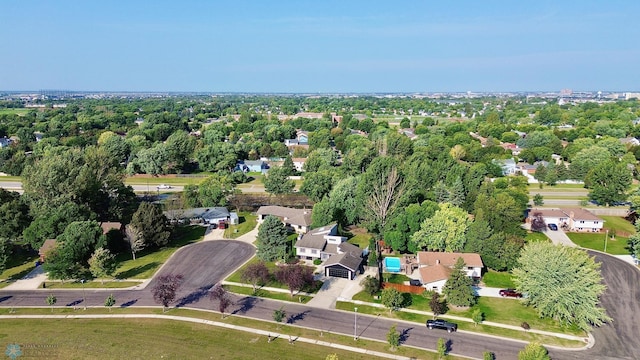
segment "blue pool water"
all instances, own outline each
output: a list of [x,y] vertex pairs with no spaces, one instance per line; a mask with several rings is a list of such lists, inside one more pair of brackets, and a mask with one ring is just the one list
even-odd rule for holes
[[384,259],[384,266],[388,272],[400,272],[401,270],[401,265],[400,258],[394,257],[387,257],[385,258]]

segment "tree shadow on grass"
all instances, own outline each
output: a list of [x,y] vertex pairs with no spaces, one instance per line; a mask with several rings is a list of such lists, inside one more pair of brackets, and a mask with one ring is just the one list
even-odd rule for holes
[[304,319],[308,312],[309,314],[310,310],[306,310],[302,312],[297,314],[292,315],[287,319],[287,323],[292,324],[296,322],[296,321],[300,321]]
[[153,268],[157,268],[160,264],[159,262],[153,262],[140,266],[138,266],[117,274],[117,278],[120,279],[125,279],[132,278],[149,270]]
[[213,285],[206,285],[199,288],[193,292],[181,298],[176,306],[177,307],[181,307],[194,303],[198,301],[203,297],[208,295],[209,291]]
[[254,307],[259,300],[258,298],[254,297],[245,297],[236,302],[236,304],[240,306],[238,308],[232,312],[232,314],[236,314],[238,313],[243,314],[245,313]]

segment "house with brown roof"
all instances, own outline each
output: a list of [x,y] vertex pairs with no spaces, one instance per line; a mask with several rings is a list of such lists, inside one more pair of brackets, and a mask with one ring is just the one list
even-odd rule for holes
[[46,256],[50,251],[56,247],[57,243],[55,239],[47,239],[39,249],[38,252],[40,258],[39,260],[42,264],[45,260]]
[[258,224],[262,224],[265,218],[270,215],[277,217],[284,223],[286,227],[292,228],[295,232],[303,234],[308,232],[310,230],[311,220],[311,210],[307,209],[297,209],[279,206],[261,206],[257,211],[258,218],[257,219]]
[[463,270],[470,277],[475,280],[479,280],[482,274],[483,263],[479,254],[473,253],[463,253],[433,252],[422,251],[417,254],[418,270],[420,279],[423,286],[427,289],[441,292],[446,282],[454,268],[456,262],[458,258],[462,258],[465,263]]
[[604,225],[604,220],[600,218],[586,209],[578,208],[541,209],[534,208],[529,211],[529,215],[527,221],[531,221],[536,214],[541,214],[546,224],[556,224],[560,228],[566,231],[579,232],[602,232]]

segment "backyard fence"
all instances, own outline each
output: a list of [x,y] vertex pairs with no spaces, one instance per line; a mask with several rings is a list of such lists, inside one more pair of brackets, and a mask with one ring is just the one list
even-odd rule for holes
[[421,294],[425,291],[425,288],[421,286],[417,286],[398,284],[393,283],[383,282],[382,287],[384,289],[389,288],[393,288],[397,290],[402,293],[406,293]]

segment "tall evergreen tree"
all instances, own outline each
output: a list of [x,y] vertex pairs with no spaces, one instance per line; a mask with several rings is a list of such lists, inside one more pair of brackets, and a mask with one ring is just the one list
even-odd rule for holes
[[287,231],[283,223],[276,216],[267,216],[264,221],[259,227],[256,244],[257,248],[257,257],[262,260],[267,262],[274,261],[278,259],[282,259],[288,254]]
[[462,258],[458,258],[453,270],[444,287],[443,292],[447,298],[447,302],[453,305],[460,306],[471,306],[477,301],[472,287],[473,283],[471,278],[462,270],[465,266],[465,262]]

